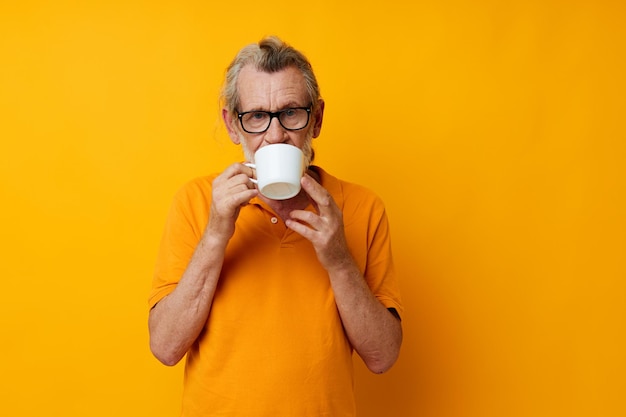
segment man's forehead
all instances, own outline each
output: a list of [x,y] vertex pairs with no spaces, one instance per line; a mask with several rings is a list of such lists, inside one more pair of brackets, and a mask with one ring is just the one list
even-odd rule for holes
[[295,67],[286,67],[285,69],[275,72],[267,72],[259,70],[251,65],[244,66],[239,74],[238,83],[238,91],[240,100],[243,105],[255,105],[260,106],[277,105],[281,106],[290,105],[307,105],[308,96],[305,79],[300,70]]

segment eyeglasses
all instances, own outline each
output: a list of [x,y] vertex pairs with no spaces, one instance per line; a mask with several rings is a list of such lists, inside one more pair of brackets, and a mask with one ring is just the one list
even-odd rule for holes
[[243,130],[248,133],[262,133],[268,130],[271,124],[272,118],[277,118],[284,129],[291,131],[295,131],[303,129],[308,125],[311,111],[311,106],[307,107],[297,107],[284,109],[277,112],[257,111],[253,111],[238,113],[238,117]]

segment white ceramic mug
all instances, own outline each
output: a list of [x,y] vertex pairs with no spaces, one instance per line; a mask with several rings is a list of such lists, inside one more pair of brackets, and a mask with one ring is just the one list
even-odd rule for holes
[[246,163],[245,165],[256,170],[256,179],[251,178],[251,181],[256,184],[259,192],[268,198],[276,200],[282,200],[291,198],[295,196],[299,193],[301,187],[300,182],[304,172],[304,157],[302,151],[298,148],[294,146],[286,144],[272,144],[259,148],[254,155],[254,163]]

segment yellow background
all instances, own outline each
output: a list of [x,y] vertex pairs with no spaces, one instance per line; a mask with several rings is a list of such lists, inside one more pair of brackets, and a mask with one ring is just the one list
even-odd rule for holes
[[120,1],[6,1],[0,7],[0,191],[1,195],[0,416],[176,416],[179,409],[183,365],[167,369],[152,358],[148,348],[147,299],[158,241],[173,193],[190,178],[220,170],[241,156],[219,124],[217,97],[225,66],[241,46],[275,33],[305,52],[313,63],[327,103],[324,130],[315,142],[318,163],[336,175],[371,187],[386,201],[392,226],[395,254],[406,306],[405,341],[398,365],[385,376],[373,376],[357,365],[359,416],[501,417],[506,416],[626,416],[626,253],[625,5],[617,0],[561,1],[334,1],[300,2]]

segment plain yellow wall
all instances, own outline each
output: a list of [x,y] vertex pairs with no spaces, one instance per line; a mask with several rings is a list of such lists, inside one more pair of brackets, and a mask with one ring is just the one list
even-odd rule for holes
[[127,1],[23,1],[0,4],[0,193],[2,200],[0,330],[0,416],[177,416],[183,367],[165,368],[150,356],[147,332],[147,299],[158,242],[172,195],[186,180],[222,169],[241,156],[218,123],[217,95],[225,66],[241,46],[275,33],[304,51],[314,64],[327,104],[324,130],[315,143],[319,163],[335,175],[369,186],[385,199],[391,221],[395,254],[406,306],[405,339],[401,359],[390,373],[376,377],[357,365],[357,392],[361,417],[626,416],[626,251],[625,6],[620,1],[347,1],[289,2]]

